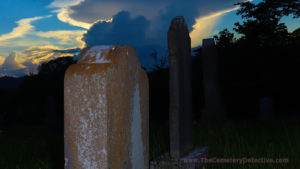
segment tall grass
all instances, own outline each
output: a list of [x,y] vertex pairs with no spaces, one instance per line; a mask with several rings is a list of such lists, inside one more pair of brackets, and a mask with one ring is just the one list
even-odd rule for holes
[[195,142],[197,146],[208,146],[209,150],[210,158],[233,158],[237,159],[244,158],[250,159],[251,158],[257,159],[262,158],[269,158],[273,159],[286,158],[290,161],[287,163],[260,163],[232,164],[216,164],[208,163],[204,165],[205,169],[268,169],[296,169],[300,168],[300,134],[297,122],[292,122],[278,121],[276,122],[262,123],[244,122],[235,124],[214,126],[210,126],[196,125],[196,133]]
[[[270,123],[262,123],[244,122],[232,124],[213,126],[206,126],[199,124],[195,126],[195,142],[196,146],[207,146],[209,149],[210,158],[270,158],[274,159],[281,158],[288,158],[290,163],[284,164],[267,163],[261,164],[217,164],[207,163],[202,167],[206,169],[296,169],[300,168],[300,134],[298,122],[284,121]],[[45,135],[45,131],[42,127],[16,126],[17,127],[0,128],[4,132],[0,134],[0,169],[56,169],[63,168],[63,142],[62,138]],[[164,153],[169,151],[169,139],[168,128],[158,125],[150,124],[150,160]]]
[[54,168],[53,156],[52,151],[56,146],[54,146],[58,141],[56,138],[47,136],[44,131],[42,127],[36,126],[16,126],[14,127],[2,128],[3,133],[0,134],[0,168],[3,169],[47,169]]

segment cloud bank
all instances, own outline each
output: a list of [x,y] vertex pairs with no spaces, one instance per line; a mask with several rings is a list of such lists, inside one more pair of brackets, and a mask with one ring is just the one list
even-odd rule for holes
[[38,20],[50,18],[51,14],[47,16],[39,16],[31,18],[25,18],[17,21],[18,25],[10,32],[6,34],[0,35],[0,52],[2,57],[0,57],[0,68],[1,76],[5,75],[12,76],[22,76],[27,74],[30,72],[37,73],[37,67],[42,63],[59,57],[72,56],[78,54],[78,50],[73,50],[69,49],[72,48],[85,47],[85,42],[81,40],[83,35],[87,31],[79,30],[66,30],[44,31],[36,31],[33,22]]
[[30,72],[37,73],[39,73],[37,69],[40,64],[54,59],[56,58],[63,57],[78,55],[81,51],[79,48],[63,49],[59,47],[51,46],[44,46],[42,47],[32,47],[23,51],[10,53],[5,59],[0,67],[0,71],[2,75],[13,76],[23,76],[30,73]]
[[[144,43],[156,45],[162,45],[166,46],[166,34],[168,30],[170,22],[173,17],[181,15],[185,17],[187,23],[192,33],[191,36],[194,46],[202,44],[202,38],[206,38],[207,34],[212,30],[215,24],[221,16],[233,8],[235,3],[240,0],[212,0],[208,1],[204,0],[190,0],[187,2],[180,0],[154,0],[150,1],[146,0],[71,0],[68,1],[64,0],[55,0],[49,7],[55,8],[59,19],[64,22],[68,23],[72,25],[82,27],[87,29],[92,27],[94,22],[99,28],[103,29],[103,34],[108,28],[103,21],[108,20],[116,16],[123,11],[127,11],[134,18],[138,16],[143,17],[148,21],[145,27],[146,41],[141,42],[139,43]],[[124,32],[125,31],[137,25],[123,25]],[[107,35],[102,35],[104,37],[108,37],[111,33],[109,30]],[[99,19],[103,23],[101,27],[99,23]],[[122,19],[117,22],[124,22]],[[92,32],[96,28],[93,26]],[[113,25],[117,24],[116,20]],[[201,21],[200,18],[204,18]],[[201,40],[197,40],[199,37]]]
[[1,74],[5,75],[16,76],[22,76],[25,71],[25,66],[21,64],[16,61],[17,53],[15,52],[13,52],[8,55],[10,56],[7,56],[4,62],[0,67],[0,70]]

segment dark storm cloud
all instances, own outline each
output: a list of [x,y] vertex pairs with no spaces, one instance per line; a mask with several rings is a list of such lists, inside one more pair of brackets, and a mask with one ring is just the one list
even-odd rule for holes
[[140,43],[145,41],[145,34],[149,27],[149,22],[146,18],[142,16],[138,16],[134,18],[131,17],[129,12],[122,11],[113,17],[113,22],[99,22],[94,24],[88,31],[84,36],[84,40],[88,46],[99,45],[125,45],[138,46],[142,44]]
[[182,0],[125,0],[85,0],[78,5],[71,8],[74,12],[70,16],[74,19],[79,21],[92,23],[99,19],[109,19],[113,16],[121,11],[128,11],[134,16],[140,15],[144,16],[151,21],[161,19],[162,17],[166,18],[173,17],[177,15],[184,15],[188,21],[189,24],[193,24],[195,18],[206,15],[212,12],[216,12],[225,9],[232,8],[235,3],[242,0],[190,0],[186,1]]
[[[234,7],[234,4],[241,0],[191,0],[187,1],[179,0],[154,0],[150,1],[142,0],[100,0],[85,0],[78,5],[71,7],[73,12],[69,15],[74,19],[78,21],[92,23],[97,20],[102,19],[109,19],[113,16],[118,16],[120,11],[128,11],[132,17],[143,16],[148,20],[143,22],[130,22],[121,16],[118,18],[114,18],[113,23],[96,23],[89,31],[85,38],[88,45],[105,42],[116,42],[119,37],[118,43],[129,42],[128,41],[136,43],[140,40],[139,44],[143,43],[146,44],[166,46],[167,40],[166,35],[171,19],[176,16],[184,16],[190,30],[195,23],[195,19],[199,17],[208,15],[211,13]],[[119,32],[124,32],[129,31],[128,34],[135,34],[129,40],[125,41],[124,37],[129,37]],[[136,29],[134,27],[140,28],[138,32],[135,33],[130,30]],[[90,35],[95,35],[96,33],[99,37],[88,36]],[[120,28],[117,27],[118,24],[123,26]],[[144,36],[146,40],[143,40]],[[141,35],[143,36],[136,36]]]

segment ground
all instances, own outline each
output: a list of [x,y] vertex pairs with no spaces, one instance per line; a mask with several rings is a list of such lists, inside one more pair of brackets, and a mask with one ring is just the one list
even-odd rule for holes
[[[291,169],[300,168],[300,139],[299,124],[295,121],[257,122],[244,122],[222,125],[224,126],[204,126],[200,124],[195,124],[195,138],[196,146],[209,146],[210,157],[221,158],[285,158],[289,159],[289,163],[285,164],[207,164],[202,168],[209,169],[234,169],[238,168],[247,169]],[[63,153],[63,138],[47,134],[42,126],[15,126],[11,127],[0,128],[4,132],[0,134],[0,163],[1,169],[49,169],[53,168],[58,169],[63,166],[63,161],[59,160]],[[156,124],[151,124],[150,129],[150,158],[153,158],[168,150],[168,135],[167,128]]]

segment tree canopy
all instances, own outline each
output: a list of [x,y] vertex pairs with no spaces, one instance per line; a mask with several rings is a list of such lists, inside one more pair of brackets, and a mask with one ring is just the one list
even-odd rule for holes
[[[292,41],[291,38],[292,38],[288,32],[287,27],[284,23],[279,23],[282,17],[291,15],[295,18],[300,17],[300,0],[264,0],[257,4],[248,1],[235,4],[240,6],[240,8],[237,12],[237,15],[239,15],[246,20],[241,23],[237,22],[234,29],[235,32],[242,35],[238,42],[241,42],[253,45],[260,46],[273,46],[288,45]],[[224,44],[227,44],[227,46],[233,43],[233,38],[231,33],[226,29],[219,33],[219,36],[215,36],[216,41],[219,47],[224,47]]]

